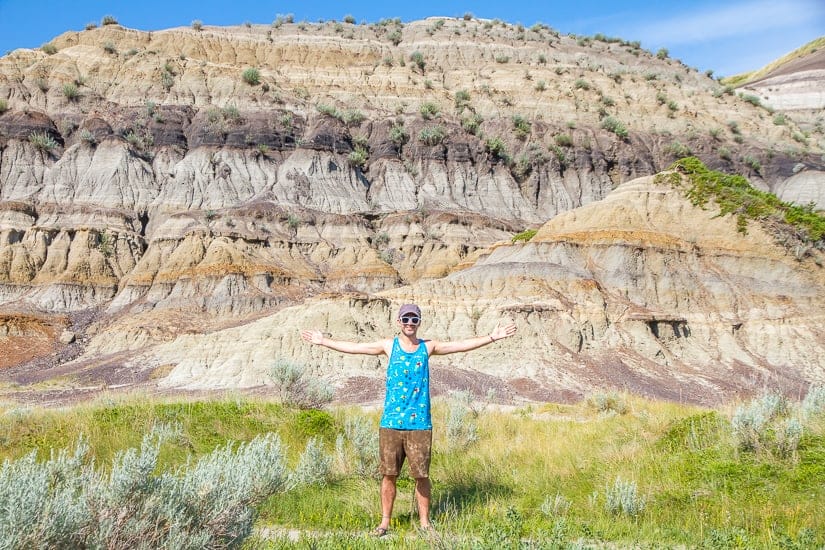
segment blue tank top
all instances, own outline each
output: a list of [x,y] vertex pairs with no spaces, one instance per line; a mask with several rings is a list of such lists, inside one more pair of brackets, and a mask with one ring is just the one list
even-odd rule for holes
[[428,351],[424,340],[419,340],[419,347],[412,353],[404,352],[397,337],[393,341],[392,351],[388,363],[384,409],[380,424],[381,427],[399,430],[432,430],[430,405]]

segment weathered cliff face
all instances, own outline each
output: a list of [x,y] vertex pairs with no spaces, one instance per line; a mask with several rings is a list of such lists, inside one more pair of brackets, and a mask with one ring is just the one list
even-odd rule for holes
[[[797,143],[807,146],[818,143],[822,147],[822,133],[825,128],[825,51],[814,48],[812,52],[782,64],[756,80],[749,82],[741,88],[741,93],[755,97],[775,111],[774,124],[783,125],[791,121],[799,126],[791,135]],[[773,191],[784,200],[802,204],[814,203],[822,210],[825,182],[825,173],[821,170],[810,170],[803,162],[794,166],[795,175],[781,182]]]
[[[298,360],[338,386],[341,399],[378,399],[384,361],[371,357],[347,356],[309,346],[300,340],[299,329],[313,326],[342,339],[367,340],[384,338],[395,330],[393,318],[399,304],[414,300],[422,305],[425,319],[422,336],[459,338],[490,331],[497,322],[510,319],[518,324],[517,336],[469,354],[432,358],[439,387],[474,383],[475,389],[498,388],[500,395],[544,399],[568,399],[599,387],[620,387],[646,395],[714,404],[767,386],[793,391],[825,378],[825,313],[822,291],[825,273],[812,259],[798,261],[757,226],[750,226],[747,236],[738,232],[734,218],[694,207],[670,188],[645,177],[622,185],[602,201],[561,215],[545,224],[529,244],[499,244],[469,267],[437,280],[427,280],[369,295],[324,295],[242,326],[205,334],[186,334],[142,352],[126,363],[133,369],[175,365],[161,385],[196,389],[258,386],[268,384],[268,369],[278,357]],[[112,330],[104,330],[91,341],[86,353],[95,356],[120,352],[124,344]]]
[[743,92],[756,94],[760,99],[773,108],[788,115],[801,124],[804,130],[820,130],[825,122],[822,111],[825,107],[825,51],[814,48],[812,52],[782,64],[759,78],[749,82],[742,87]]
[[[602,284],[618,297],[623,283],[597,270],[583,278],[570,275],[601,261],[623,270],[630,245],[541,241],[527,246],[503,246],[517,231],[570,218],[568,213],[618,195],[624,201],[648,200],[648,195],[610,194],[621,183],[658,172],[689,150],[715,169],[745,172],[754,184],[788,199],[822,206],[822,153],[815,138],[803,149],[793,122],[777,126],[767,111],[724,91],[717,83],[674,60],[658,59],[629,42],[566,37],[542,26],[526,29],[487,22],[431,19],[404,25],[280,25],[139,32],[112,25],[55,38],[56,54],[18,49],[0,61],[0,313],[39,320],[16,325],[15,337],[42,342],[8,360],[7,378],[22,381],[58,376],[84,381],[142,380],[152,368],[175,366],[165,385],[195,387],[251,385],[263,382],[264,358],[280,353],[328,367],[331,361],[300,347],[294,326],[319,323],[359,338],[391,330],[391,311],[400,297],[412,297],[431,308],[432,330],[451,338],[482,330],[509,309],[525,326],[518,343],[536,349],[537,359],[516,359],[517,346],[448,363],[469,371],[508,381],[511,390],[528,395],[515,379],[540,377],[535,396],[583,391],[588,384],[618,382],[607,375],[563,373],[563,363],[597,365],[621,356],[629,369],[650,363],[666,369],[696,364],[696,340],[673,336],[680,347],[661,351],[641,333],[681,332],[686,313],[629,308],[634,329],[618,330],[621,305],[602,295]],[[565,321],[569,336],[530,329],[533,318],[556,319],[539,287],[585,308]],[[640,281],[700,306],[695,315],[716,315],[713,295],[691,300],[695,278],[671,280],[680,273],[665,272],[659,281]],[[376,363],[336,358],[336,382],[343,384],[357,374],[372,377]],[[529,279],[532,272],[563,273],[571,287]],[[475,368],[476,363],[521,365],[508,375]],[[643,243],[638,246],[657,270],[666,263]],[[56,340],[67,327],[79,335],[75,342],[60,345]],[[733,355],[718,354],[715,365],[734,365]],[[763,369],[762,353],[741,364]],[[693,257],[669,252],[668,266]],[[589,299],[613,309],[597,315]],[[570,359],[549,359],[562,345]],[[257,350],[233,356],[238,345]],[[674,383],[653,392],[669,396]],[[690,269],[720,269],[700,262]],[[577,258],[557,265],[556,256]]]

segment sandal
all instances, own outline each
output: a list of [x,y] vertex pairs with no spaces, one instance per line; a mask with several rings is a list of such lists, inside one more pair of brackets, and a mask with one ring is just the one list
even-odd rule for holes
[[380,526],[375,528],[372,532],[372,536],[379,538],[382,537],[386,536],[388,534],[389,530],[388,528],[380,527]]

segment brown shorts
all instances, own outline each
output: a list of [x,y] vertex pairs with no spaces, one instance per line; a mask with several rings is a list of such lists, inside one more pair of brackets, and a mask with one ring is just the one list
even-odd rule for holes
[[379,428],[379,435],[380,471],[382,475],[396,476],[400,474],[403,462],[407,457],[411,476],[415,478],[427,478],[431,459],[432,435],[432,430],[397,430],[386,428]]

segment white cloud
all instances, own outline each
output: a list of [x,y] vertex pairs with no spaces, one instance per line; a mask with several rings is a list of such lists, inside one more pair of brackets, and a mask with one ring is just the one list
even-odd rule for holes
[[703,11],[685,13],[679,16],[647,23],[627,33],[639,37],[645,44],[660,45],[673,45],[703,42],[748,35],[760,32],[798,26],[807,26],[823,14],[823,8],[817,0],[790,0],[782,2],[771,0],[741,2],[736,4],[709,8]]

